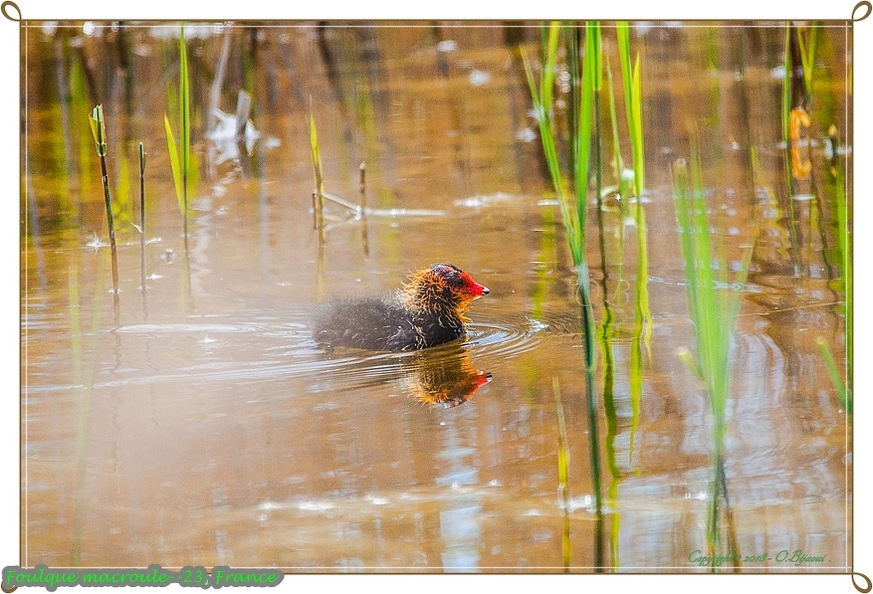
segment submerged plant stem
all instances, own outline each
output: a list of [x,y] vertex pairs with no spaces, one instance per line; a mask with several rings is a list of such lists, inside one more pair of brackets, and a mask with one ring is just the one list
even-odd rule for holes
[[[694,325],[695,347],[693,356],[685,351],[684,357],[691,360],[690,368],[705,386],[713,418],[712,448],[713,466],[710,504],[707,523],[707,538],[712,558],[718,553],[721,540],[719,524],[721,516],[720,502],[724,501],[727,517],[728,553],[738,552],[724,473],[724,440],[726,429],[725,413],[730,393],[730,352],[732,337],[739,311],[741,294],[739,290],[729,291],[716,288],[727,284],[727,264],[723,249],[712,246],[699,153],[695,140],[692,135],[692,153],[690,169],[684,160],[675,161],[672,171],[675,207],[683,258],[689,312]],[[754,244],[746,255],[734,281],[741,288],[745,283]],[[713,253],[717,254],[719,277],[713,274]]]
[[139,143],[140,186],[140,231],[141,263],[141,290],[144,301],[146,286],[145,261],[146,230],[145,219],[145,179],[144,175],[145,171],[146,155],[144,148],[143,143]]
[[363,160],[359,166],[359,183],[360,201],[359,210],[361,218],[362,244],[365,257],[369,257],[370,252],[367,223],[367,208],[366,185],[366,164]]
[[179,142],[177,147],[168,116],[164,115],[164,124],[171,166],[178,203],[182,215],[185,249],[187,253],[188,241],[189,194],[195,184],[196,172],[194,165],[194,158],[191,151],[190,93],[187,54],[184,29],[184,24],[181,29],[179,45],[179,127],[180,131]]
[[110,242],[113,289],[116,318],[118,317],[118,302],[119,298],[117,252],[115,232],[106,161],[106,155],[107,149],[105,124],[102,105],[98,105],[92,110],[90,122],[96,145],[101,167],[102,181]]
[[[577,276],[577,284],[581,301],[581,321],[584,352],[585,402],[587,413],[591,478],[599,529],[595,542],[595,564],[602,568],[603,560],[600,474],[601,470],[594,379],[596,368],[596,328],[590,290],[589,272],[585,255],[585,235],[587,214],[589,173],[591,164],[592,137],[599,135],[599,112],[597,107],[601,85],[601,48],[599,23],[589,21],[585,26],[585,53],[580,85],[577,64],[571,62],[578,60],[578,28],[574,26],[563,26],[558,22],[552,22],[544,29],[543,60],[538,83],[523,47],[521,52],[538,123],[545,157],[559,203],[569,246]],[[569,142],[573,180],[573,192],[568,191],[561,171],[552,117],[554,106],[553,97],[559,42],[561,32],[570,36],[566,44],[570,51],[568,68],[571,73],[570,98],[572,122]],[[600,183],[599,136],[596,141],[595,167],[598,192]]]
[[311,97],[310,100],[310,114],[309,119],[310,145],[315,181],[315,188],[312,195],[313,203],[314,229],[318,231],[318,240],[320,245],[324,244],[325,239],[324,208],[324,185],[317,131],[312,108]]

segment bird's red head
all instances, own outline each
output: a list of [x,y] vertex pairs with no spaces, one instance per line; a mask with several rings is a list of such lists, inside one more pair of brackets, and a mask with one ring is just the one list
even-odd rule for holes
[[473,300],[490,293],[489,289],[473,280],[469,274],[451,264],[442,263],[433,265],[426,269],[418,271],[410,276],[410,282],[406,284],[402,293],[403,298],[407,303],[427,311],[455,313],[462,316],[468,303]]
[[441,278],[452,291],[462,296],[465,300],[473,300],[490,293],[488,288],[474,281],[470,274],[448,263],[432,265],[429,269],[430,272]]

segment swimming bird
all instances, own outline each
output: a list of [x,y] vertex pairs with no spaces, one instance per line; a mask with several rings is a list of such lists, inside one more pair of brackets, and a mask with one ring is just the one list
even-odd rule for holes
[[490,292],[488,288],[478,283],[466,272],[451,264],[441,263],[411,274],[406,284],[390,299],[371,298],[334,300],[325,305],[316,316],[313,334],[315,341],[327,349],[341,346],[380,351],[408,351],[424,349],[462,338],[466,334],[465,323],[469,321],[466,315],[469,303]]

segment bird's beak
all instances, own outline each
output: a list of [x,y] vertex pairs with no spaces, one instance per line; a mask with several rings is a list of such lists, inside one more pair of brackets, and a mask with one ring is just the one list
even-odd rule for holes
[[474,283],[474,300],[479,298],[490,293],[490,290],[485,286]]

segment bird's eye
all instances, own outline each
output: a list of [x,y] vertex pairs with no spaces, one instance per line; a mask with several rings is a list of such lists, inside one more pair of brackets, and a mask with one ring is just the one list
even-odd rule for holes
[[453,271],[448,274],[445,277],[448,283],[452,286],[456,288],[460,288],[465,286],[466,284],[465,280],[461,274],[455,271]]
[[446,264],[432,266],[431,270],[443,279],[448,284],[454,287],[462,287],[465,283],[461,271],[453,266]]

